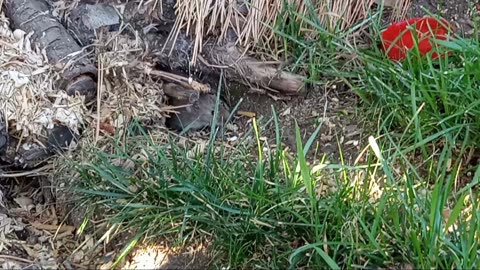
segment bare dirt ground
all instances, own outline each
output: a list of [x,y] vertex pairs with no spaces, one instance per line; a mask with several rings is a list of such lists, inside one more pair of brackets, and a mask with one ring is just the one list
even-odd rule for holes
[[[352,163],[358,154],[361,146],[362,123],[357,120],[360,118],[356,106],[359,98],[341,84],[337,83],[329,83],[327,87],[313,89],[303,96],[299,97],[271,97],[267,95],[246,93],[242,90],[236,90],[235,85],[226,87],[226,99],[233,105],[243,98],[239,110],[253,112],[263,117],[265,122],[273,117],[272,106],[279,120],[281,133],[284,143],[292,152],[296,154],[296,144],[295,123],[297,123],[301,133],[303,144],[307,141],[319,125],[321,125],[319,135],[308,156],[311,161],[322,159],[324,154],[332,162],[338,162],[341,153],[346,159],[345,163]],[[275,128],[273,122],[262,136],[275,140]],[[240,119],[239,124],[243,126],[247,126],[248,119]]]
[[[34,181],[20,177],[13,177],[8,179],[3,179],[0,185],[0,269],[91,269],[95,267],[108,269],[114,257],[122,247],[122,243],[110,243],[106,246],[95,246],[96,236],[87,234],[80,237],[75,234],[81,218],[77,217],[77,224],[68,223],[63,226],[64,218],[56,211],[64,206],[57,205],[51,192],[50,185],[40,178]],[[296,149],[295,133],[295,119],[300,127],[304,143],[321,121],[323,125],[315,146],[309,156],[312,161],[327,155],[332,162],[338,161],[340,155],[339,144],[346,163],[353,162],[364,145],[364,137],[370,132],[364,128],[362,118],[357,109],[358,98],[340,83],[333,82],[322,88],[318,88],[301,97],[273,97],[263,94],[248,94],[236,84],[227,84],[224,99],[233,107],[241,98],[244,98],[239,110],[253,112],[268,119],[272,116],[271,106],[275,107],[281,125],[282,135],[285,143],[293,153]],[[195,245],[180,251],[170,251],[161,247],[141,247],[128,257],[124,266],[133,269],[145,269],[154,266],[158,269],[202,269],[209,265],[211,259],[205,249],[207,245]],[[442,1],[420,0],[414,2],[409,14],[413,16],[423,15],[422,6],[434,12],[439,12],[446,18],[455,24],[460,31],[468,35],[472,29],[471,13],[478,12],[477,6],[470,5],[464,0],[452,0]],[[249,120],[244,118],[238,120],[236,124],[242,129],[247,129]],[[273,128],[261,135],[273,140],[274,134]],[[167,257],[169,263],[162,263]]]

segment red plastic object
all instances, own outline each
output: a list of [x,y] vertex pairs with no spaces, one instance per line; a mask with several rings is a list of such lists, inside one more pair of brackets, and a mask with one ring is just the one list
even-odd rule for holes
[[[433,46],[438,46],[438,44],[432,44],[432,33],[436,39],[443,40],[447,40],[447,34],[452,33],[452,28],[448,22],[442,19],[441,22],[434,18],[428,17],[424,17],[422,18],[414,18],[399,22],[393,24],[383,31],[381,35],[382,36],[383,50],[387,52],[388,57],[394,60],[400,61],[406,58],[407,51],[414,47],[414,35],[416,32],[417,36],[419,50],[422,56],[430,52],[433,48]],[[439,57],[436,51],[432,55],[433,59]]]

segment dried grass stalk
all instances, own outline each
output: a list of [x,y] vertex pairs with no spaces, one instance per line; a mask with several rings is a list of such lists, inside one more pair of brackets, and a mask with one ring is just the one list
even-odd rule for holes
[[412,0],[398,0],[400,1],[396,1],[396,3],[393,8],[393,12],[391,17],[391,21],[397,21],[401,20],[405,18],[407,14],[407,12],[409,8],[412,3]]
[[44,51],[32,47],[30,40],[31,33],[26,33],[20,30],[10,31],[8,20],[2,11],[0,15],[0,107],[2,116],[8,123],[8,130],[10,135],[18,139],[23,143],[27,144],[46,137],[49,129],[53,128],[56,124],[65,125],[78,132],[78,130],[83,123],[83,119],[86,112],[83,98],[68,96],[66,92],[61,89],[54,89],[54,82],[60,77],[56,67],[50,65]]
[[[194,0],[190,1],[177,1],[176,9],[177,15],[176,22],[169,38],[175,40],[182,29],[196,38],[191,63],[196,63],[198,56],[202,51],[205,36],[213,34],[223,41],[227,36],[227,29],[233,29],[236,33],[238,38],[237,42],[244,47],[250,46],[267,47],[276,50],[281,48],[271,48],[277,44],[275,40],[276,36],[273,30],[269,27],[281,22],[294,19],[301,24],[302,31],[306,34],[310,33],[311,27],[302,22],[302,17],[308,17],[307,13],[312,12],[311,6],[314,6],[313,12],[318,16],[319,20],[326,29],[346,30],[368,17],[372,6],[376,0],[325,0],[321,1],[275,0],[253,0],[249,1],[241,0]],[[393,15],[396,20],[404,17],[412,0],[398,0]],[[289,14],[288,11],[293,9],[297,14]]]

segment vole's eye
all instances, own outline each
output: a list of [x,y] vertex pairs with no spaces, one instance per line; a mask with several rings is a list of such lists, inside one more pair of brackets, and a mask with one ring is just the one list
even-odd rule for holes
[[213,116],[214,115],[214,111],[211,111],[211,115]]

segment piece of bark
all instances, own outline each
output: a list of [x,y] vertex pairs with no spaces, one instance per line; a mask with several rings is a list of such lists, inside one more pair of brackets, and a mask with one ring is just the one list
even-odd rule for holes
[[227,66],[230,68],[225,68],[228,77],[240,82],[246,80],[255,86],[280,92],[284,94],[297,94],[302,92],[305,88],[305,84],[301,76],[279,70],[273,66],[244,55],[232,42],[224,46],[219,46],[212,44],[207,45],[204,49],[205,57],[210,64]]
[[[302,94],[305,90],[305,81],[303,77],[292,73],[285,72],[273,65],[258,60],[252,57],[246,56],[242,48],[236,46],[238,37],[232,27],[236,29],[243,29],[245,26],[244,16],[246,16],[250,9],[246,0],[235,0],[235,13],[240,14],[232,21],[233,25],[228,30],[226,37],[227,44],[220,45],[216,42],[205,42],[201,49],[204,55],[199,55],[195,65],[194,69],[198,69],[201,73],[207,73],[208,70],[212,71],[211,67],[214,67],[213,72],[219,74],[218,68],[224,69],[226,78],[248,85],[252,88],[261,88],[288,95]],[[183,31],[171,33],[167,36],[157,35],[153,38],[162,49],[160,53],[156,54],[160,57],[160,63],[171,62],[185,70],[191,70],[190,61],[193,53],[194,41],[189,38]],[[220,21],[217,27],[222,28]]]
[[190,78],[159,70],[155,70],[149,67],[148,63],[144,63],[137,61],[133,61],[129,66],[138,70],[144,71],[147,75],[156,76],[163,80],[170,82],[176,83],[187,89],[195,90],[201,93],[208,93],[212,90],[209,85],[201,83]]
[[65,90],[69,95],[73,95],[77,94],[85,96],[87,102],[92,101],[96,95],[96,86],[97,68],[81,53],[82,48],[75,42],[73,38],[62,25],[50,12],[50,8],[46,1],[42,0],[6,0],[6,13],[15,29],[20,29],[27,33],[33,32],[31,39],[32,43],[45,50],[48,61],[60,69],[61,79],[58,83],[58,87]]
[[[16,168],[29,169],[35,168],[43,164],[53,155],[60,152],[61,153],[68,149],[73,142],[77,142],[80,137],[67,127],[58,125],[48,131],[48,138],[39,138],[37,143],[33,143],[26,147],[19,145],[20,141],[13,137],[9,137],[5,131],[4,135],[7,141],[4,146],[0,147],[0,160]],[[3,137],[0,131],[0,144]]]
[[16,138],[10,137],[5,149],[0,156],[0,160],[5,163],[14,168],[21,169],[31,169],[37,167],[41,165],[50,157],[50,153],[43,147],[44,142],[37,143],[28,145],[28,147],[22,147],[22,145],[19,145],[20,141]]

